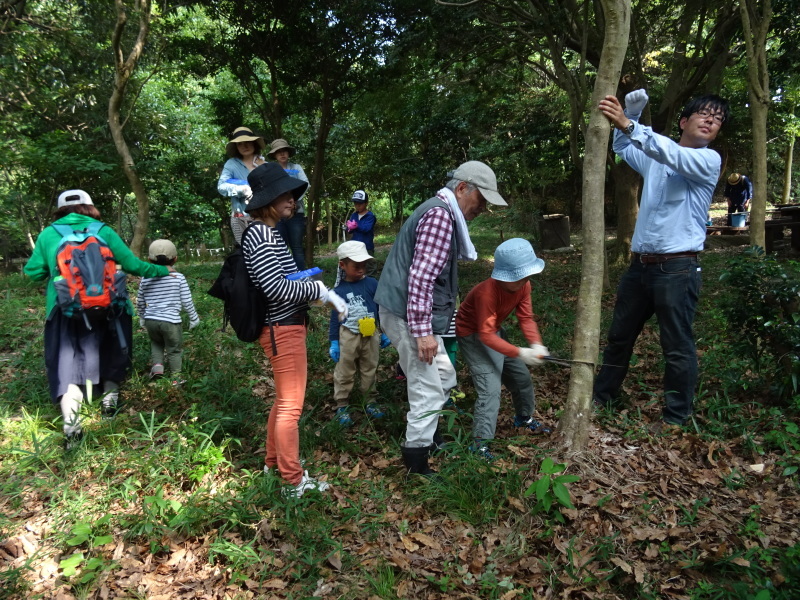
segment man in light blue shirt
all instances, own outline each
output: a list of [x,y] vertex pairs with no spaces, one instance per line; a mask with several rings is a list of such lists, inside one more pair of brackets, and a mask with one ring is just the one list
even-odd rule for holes
[[664,424],[683,425],[691,414],[698,369],[696,351],[692,327],[701,284],[701,271],[698,258],[706,237],[706,220],[713,193],[720,175],[721,156],[707,147],[716,137],[729,115],[728,101],[712,94],[691,100],[680,115],[681,136],[677,143],[637,122],[649,98],[644,90],[636,90],[625,96],[625,111],[616,96],[606,96],[598,106],[616,128],[613,150],[644,178],[640,208],[632,240],[632,262],[619,284],[612,323],[601,369],[594,386],[594,402],[605,407],[618,397],[637,338],[647,320],[655,313],[659,326],[661,344],[665,359],[664,390],[665,401],[661,421],[654,425],[657,432]]

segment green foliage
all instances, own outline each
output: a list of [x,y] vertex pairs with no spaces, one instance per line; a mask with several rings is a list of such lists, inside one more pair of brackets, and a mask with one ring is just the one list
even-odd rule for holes
[[100,546],[113,543],[114,537],[108,534],[111,515],[106,514],[93,522],[80,521],[71,528],[72,537],[65,541],[66,545],[76,547],[84,545],[88,546],[88,553],[77,552],[61,560],[59,564],[64,576],[70,578],[81,572],[79,583],[88,584],[94,581],[103,573],[113,568],[115,563],[106,559],[97,551]]
[[569,491],[566,484],[581,481],[579,476],[566,474],[560,475],[568,466],[564,463],[555,463],[550,457],[546,457],[542,462],[540,469],[541,477],[525,490],[524,495],[529,497],[535,494],[537,502],[533,509],[536,512],[543,512],[554,517],[558,522],[563,522],[563,517],[558,510],[552,511],[555,504],[559,504],[563,507],[573,509],[574,507],[571,501]]
[[719,280],[727,285],[728,293],[722,297],[720,305],[736,335],[732,342],[742,355],[750,359],[756,370],[768,377],[777,379],[776,392],[784,399],[800,391],[798,378],[800,374],[800,296],[800,265],[793,261],[779,261],[773,256],[767,255],[760,247],[751,247],[733,259]]

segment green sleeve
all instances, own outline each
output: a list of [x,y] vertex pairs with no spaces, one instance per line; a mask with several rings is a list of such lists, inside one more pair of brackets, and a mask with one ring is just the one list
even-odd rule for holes
[[169,275],[169,271],[167,267],[162,265],[157,265],[143,261],[134,254],[111,227],[107,225],[100,230],[100,236],[104,239],[118,264],[126,273],[149,278]]
[[45,256],[43,239],[38,239],[31,256],[26,264],[24,268],[24,273],[34,281],[41,281],[47,279],[50,275],[49,257]]

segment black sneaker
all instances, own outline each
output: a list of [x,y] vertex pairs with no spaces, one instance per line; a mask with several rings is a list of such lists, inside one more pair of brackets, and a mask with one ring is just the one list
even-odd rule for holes
[[550,434],[551,430],[531,416],[528,417],[516,415],[514,419],[514,427],[521,428],[525,428],[536,434]]
[[64,444],[64,451],[70,451],[76,449],[80,444],[82,440],[84,435],[82,431],[79,431],[74,433],[65,435]]
[[122,410],[122,406],[119,400],[116,404],[112,405],[102,405],[101,415],[103,420],[110,420],[115,418]]

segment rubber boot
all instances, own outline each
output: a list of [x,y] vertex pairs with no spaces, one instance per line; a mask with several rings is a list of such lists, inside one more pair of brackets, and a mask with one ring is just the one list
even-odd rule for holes
[[446,449],[447,444],[439,431],[438,426],[433,436],[433,442],[428,448],[428,456],[434,456]]
[[428,460],[430,447],[421,447],[415,448],[401,447],[402,455],[405,466],[408,470],[408,474],[418,474],[429,477],[437,473],[428,466]]

